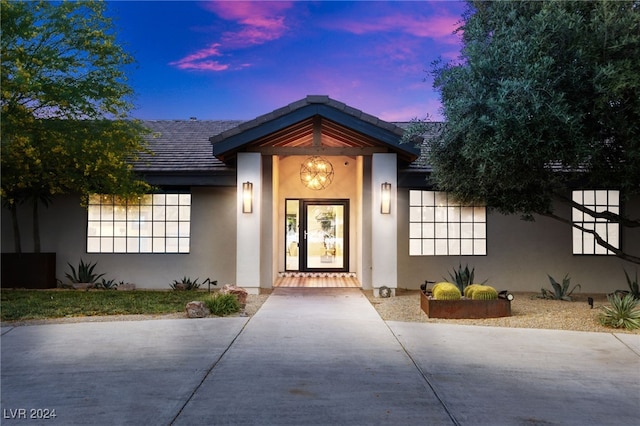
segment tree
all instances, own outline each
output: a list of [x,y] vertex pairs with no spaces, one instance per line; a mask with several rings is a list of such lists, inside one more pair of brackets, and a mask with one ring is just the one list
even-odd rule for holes
[[132,106],[129,100],[133,93],[126,80],[125,68],[134,61],[117,43],[111,20],[105,14],[105,3],[91,1],[54,3],[46,1],[32,2],[1,1],[1,106],[2,120],[1,162],[2,172],[1,193],[3,205],[11,211],[16,253],[22,252],[16,207],[28,201],[33,203],[34,251],[40,252],[38,217],[38,204],[47,205],[55,195],[74,193],[85,196],[90,193],[103,192],[126,196],[144,192],[149,187],[133,174],[131,162],[144,148],[144,129],[137,121],[126,119]]
[[594,234],[597,242],[625,260],[640,264],[640,258],[611,246],[593,230],[583,228],[554,211],[554,201],[559,200],[590,214],[620,223],[622,227],[639,227],[640,220],[609,212],[594,212],[571,200],[570,188],[619,189],[624,199],[640,194],[640,32],[640,1],[515,2],[469,1],[458,32],[462,34],[463,48],[457,62],[436,62],[433,67],[434,87],[440,92],[446,124],[443,133],[429,142],[433,182],[439,189],[450,192],[465,202],[480,201],[504,214],[519,214],[531,220],[534,214],[548,216]]

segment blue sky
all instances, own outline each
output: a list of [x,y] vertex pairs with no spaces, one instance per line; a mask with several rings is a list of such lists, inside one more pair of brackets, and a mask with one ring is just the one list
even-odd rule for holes
[[325,95],[388,121],[408,121],[413,118],[440,119],[438,94],[432,88],[428,73],[432,62],[440,57],[446,60],[457,58],[460,48],[460,37],[453,34],[464,9],[464,3],[453,1],[414,2],[402,1],[264,1],[252,2],[230,1],[215,2],[177,1],[109,1],[109,14],[114,17],[120,42],[137,61],[137,67],[130,72],[130,83],[136,91],[134,117],[144,119],[251,119],[311,94]]

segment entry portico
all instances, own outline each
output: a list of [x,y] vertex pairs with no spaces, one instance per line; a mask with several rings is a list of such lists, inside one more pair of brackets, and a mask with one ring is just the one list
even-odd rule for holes
[[[333,273],[354,275],[365,289],[373,289],[376,294],[381,285],[394,291],[398,284],[397,206],[398,162],[410,163],[418,157],[419,151],[409,144],[400,144],[403,129],[324,96],[309,96],[302,100],[212,137],[213,153],[216,158],[236,169],[237,208],[236,255],[236,283],[254,293],[269,287],[283,274],[313,273],[318,275]],[[312,184],[311,177],[304,174],[310,159],[318,159],[331,173],[327,185]]]

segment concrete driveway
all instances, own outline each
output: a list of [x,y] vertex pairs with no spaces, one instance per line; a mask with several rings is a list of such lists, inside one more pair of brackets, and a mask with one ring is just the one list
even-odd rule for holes
[[384,323],[359,289],[282,289],[276,289],[257,314],[250,318],[221,318],[58,324],[1,328],[1,424],[6,425],[195,425],[408,425],[636,425],[640,416],[640,335],[574,332],[392,322]]

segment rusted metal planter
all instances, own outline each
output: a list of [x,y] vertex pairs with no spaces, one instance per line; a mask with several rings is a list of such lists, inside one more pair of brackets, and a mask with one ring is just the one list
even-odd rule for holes
[[421,296],[420,302],[421,308],[429,318],[460,319],[472,319],[491,318],[511,316],[511,310],[510,301],[505,299],[487,300],[470,300],[466,299],[456,300],[439,300],[429,299],[425,292],[420,292]]

